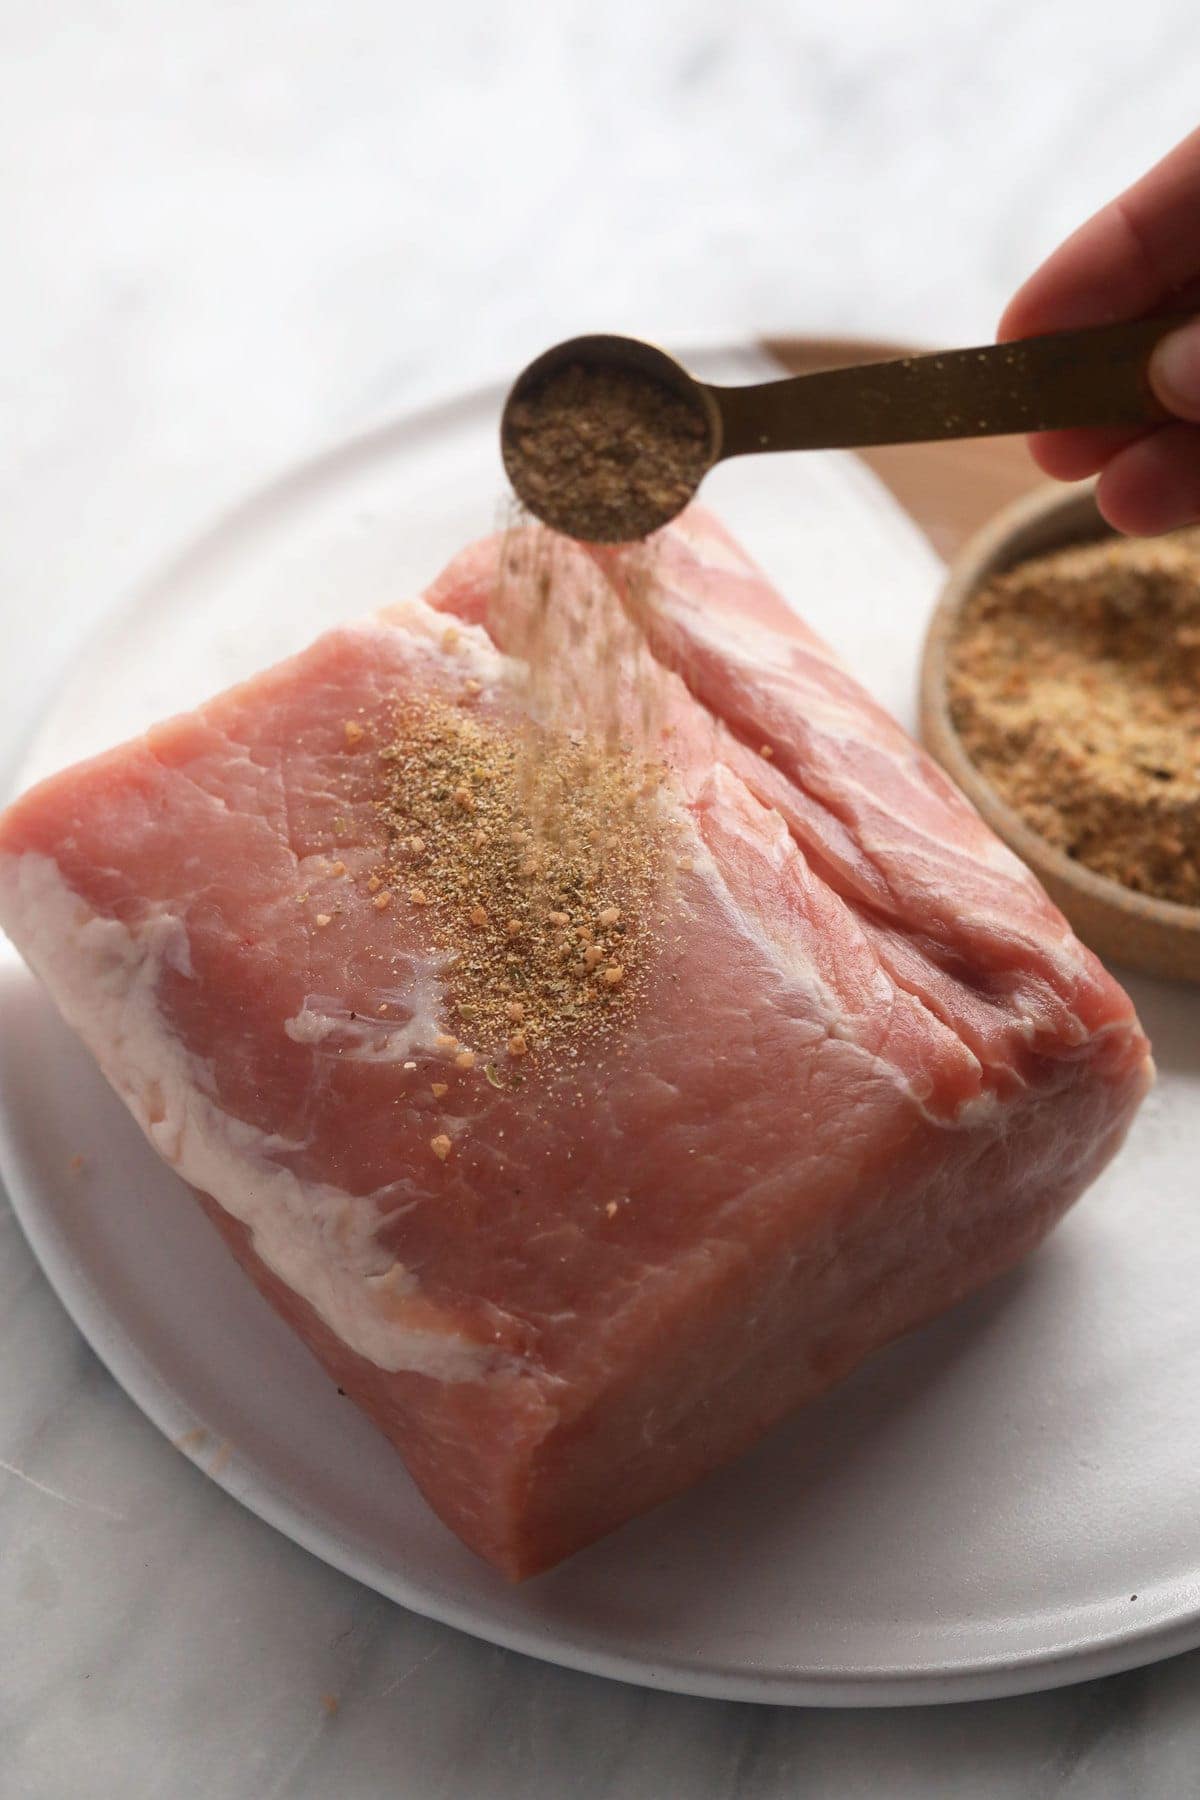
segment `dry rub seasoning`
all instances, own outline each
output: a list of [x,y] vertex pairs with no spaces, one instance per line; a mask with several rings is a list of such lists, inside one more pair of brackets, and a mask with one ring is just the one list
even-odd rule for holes
[[684,507],[695,490],[709,462],[709,426],[703,411],[650,374],[601,366],[570,365],[547,378],[510,408],[504,456],[514,487],[533,511],[560,531],[583,541],[613,543],[639,541]]
[[662,768],[558,734],[543,741],[536,786],[530,787],[526,754],[517,737],[454,706],[432,703],[398,709],[381,755],[382,791],[378,809],[386,841],[386,888],[401,905],[418,909],[434,945],[448,953],[446,980],[455,1037],[446,1034],[443,1046],[462,1068],[476,1065],[497,1086],[513,1085],[526,1059],[555,1044],[605,1031],[618,1022],[641,986],[649,958],[650,908],[658,888],[665,829],[657,796]]
[[949,698],[953,722],[968,754],[1000,795],[1044,838],[1098,873],[1139,892],[1187,905],[1200,905],[1200,529],[1146,542],[1115,540],[1060,551],[1028,561],[993,579],[968,599],[949,655]]

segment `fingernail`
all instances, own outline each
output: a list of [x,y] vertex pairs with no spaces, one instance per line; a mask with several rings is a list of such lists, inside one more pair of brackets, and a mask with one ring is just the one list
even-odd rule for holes
[[1196,320],[1170,333],[1159,342],[1151,355],[1148,372],[1151,384],[1158,398],[1175,414],[1189,420],[1200,420],[1200,320]]

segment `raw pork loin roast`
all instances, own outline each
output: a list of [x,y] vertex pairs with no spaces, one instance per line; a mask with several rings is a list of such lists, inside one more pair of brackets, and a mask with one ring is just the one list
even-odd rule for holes
[[[162,1156],[191,1187],[253,1281],[390,1441],[445,1524],[510,1578],[528,1577],[694,1482],[894,1337],[942,1311],[1028,1254],[1115,1153],[1152,1074],[1147,1045],[1128,998],[956,790],[795,616],[711,516],[693,509],[645,550],[602,552],[520,531],[467,549],[423,597],[324,636],[300,656],[29,791],[0,820],[0,921]],[[593,724],[604,687],[632,742],[607,741]],[[543,637],[555,655],[549,683],[528,659]]]

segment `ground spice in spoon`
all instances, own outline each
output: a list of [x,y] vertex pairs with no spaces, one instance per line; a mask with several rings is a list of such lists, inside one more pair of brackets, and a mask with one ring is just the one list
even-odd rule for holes
[[710,428],[704,409],[647,372],[582,363],[559,370],[512,402],[506,414],[503,447],[506,469],[518,495],[531,512],[558,531],[586,542],[634,542],[667,523],[690,500],[710,462]]
[[1137,891],[1186,905],[1200,905],[1200,529],[1148,541],[1111,540],[1067,548],[1020,564],[981,587],[965,604],[947,662],[951,718],[968,754],[996,790],[1041,836],[1088,867]]

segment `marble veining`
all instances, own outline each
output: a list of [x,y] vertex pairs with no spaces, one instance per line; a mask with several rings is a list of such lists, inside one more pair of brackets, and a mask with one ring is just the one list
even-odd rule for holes
[[[1192,0],[1146,0],[1124,12],[1080,0],[949,0],[663,4],[454,0],[429,8],[383,0],[249,0],[239,8],[133,0],[117,9],[65,4],[8,11],[0,92],[10,156],[0,174],[7,265],[0,293],[5,453],[0,466],[0,727],[14,738],[39,687],[97,616],[220,507],[304,451],[427,395],[518,364],[555,337],[597,324],[691,342],[772,330],[853,330],[950,343],[986,337],[1011,287],[1062,233],[1195,124],[1200,56]],[[410,1800],[772,1800],[781,1795],[1176,1800],[1200,1785],[1200,1655],[1058,1694],[932,1710],[846,1713],[757,1708],[656,1694],[532,1663],[406,1613],[317,1562],[241,1509],[148,1425],[88,1352],[47,1287],[8,1209],[0,1200],[0,1800],[360,1800],[393,1792]]]

